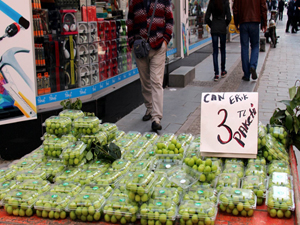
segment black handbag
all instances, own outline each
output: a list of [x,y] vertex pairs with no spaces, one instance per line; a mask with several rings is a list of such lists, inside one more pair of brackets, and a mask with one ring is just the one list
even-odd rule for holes
[[[135,40],[133,45],[133,49],[136,57],[140,59],[141,58],[147,57],[149,53],[150,49],[150,45],[147,41],[147,40],[141,37],[140,38]],[[158,0],[156,0],[153,12],[150,23],[147,35],[148,37],[150,36],[150,32],[154,16]]]

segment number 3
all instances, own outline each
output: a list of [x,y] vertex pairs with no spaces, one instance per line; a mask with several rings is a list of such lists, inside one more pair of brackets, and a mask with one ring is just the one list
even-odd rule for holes
[[217,126],[219,127],[223,127],[228,131],[229,135],[229,139],[227,141],[223,141],[218,133],[217,140],[222,144],[226,144],[232,140],[232,131],[230,127],[225,124],[227,117],[227,111],[224,109],[222,109],[218,111],[218,115],[223,111],[225,113],[223,121]]

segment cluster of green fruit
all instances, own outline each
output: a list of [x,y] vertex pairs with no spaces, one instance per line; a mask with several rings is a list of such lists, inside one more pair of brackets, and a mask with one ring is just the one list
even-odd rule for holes
[[268,165],[268,174],[272,174],[274,172],[283,172],[291,175],[291,170],[289,164],[287,162],[280,160],[276,160],[272,162]]
[[200,145],[201,137],[199,135],[198,137],[194,137],[193,141],[191,142],[195,143],[199,143]]
[[198,187],[198,188],[193,187],[186,191],[183,196],[183,200],[189,200],[205,202],[212,202],[217,203],[217,192],[216,190],[212,188],[208,188],[204,189]]
[[266,196],[266,189],[267,191],[266,183],[266,179],[265,179],[260,176],[256,175],[253,175],[249,176],[245,176],[247,177],[243,178],[242,185],[242,189],[249,189],[253,191],[257,197],[257,205],[262,205],[264,200]]
[[172,159],[183,159],[184,153],[184,149],[183,149],[181,144],[177,142],[177,140],[176,139],[172,139],[171,142],[164,142],[166,143],[157,142],[153,149],[158,156],[159,154],[159,157],[157,157],[162,159],[168,157],[163,155],[171,155],[171,156],[175,155],[177,158],[172,157],[174,158]]
[[180,186],[174,183],[175,182],[170,182],[168,179],[164,186],[166,188],[176,188],[180,194],[182,194],[184,189]]
[[125,136],[127,134],[123,131],[119,130],[117,130],[115,134],[115,140],[118,140]]
[[155,142],[159,142],[161,143],[166,142],[170,142],[174,139],[176,139],[176,138],[175,134],[171,133],[166,133],[158,137],[155,141]]
[[77,134],[94,134],[101,130],[100,121],[97,117],[93,116],[87,116],[85,117],[78,118],[73,121],[74,132]]
[[171,174],[173,169],[173,167],[181,167],[182,163],[182,161],[169,159],[159,159],[152,162],[151,170],[153,170],[158,173],[165,173],[169,174],[171,170]]
[[[82,170],[84,169],[80,170],[75,176],[71,178],[68,178],[64,181],[68,182],[72,182],[71,181],[78,183],[80,183],[82,185],[90,184],[91,182],[94,178],[95,177],[103,173],[104,172],[100,170],[102,169],[92,169]],[[105,167],[104,170],[106,170]]]
[[13,180],[15,177],[17,173],[18,172],[14,169],[10,168],[5,168],[7,169],[0,169],[0,182],[3,182],[9,180]]
[[84,117],[84,113],[80,110],[71,110],[67,109],[62,111],[59,113],[59,116],[63,117],[67,117],[71,119],[72,121],[78,118],[83,117]]
[[151,199],[162,201],[171,201],[178,205],[180,201],[180,195],[179,191],[175,188],[155,188],[155,189],[151,197]]
[[121,138],[122,139],[112,141],[112,143],[113,143],[120,147],[120,148],[125,150],[126,151],[128,150],[130,146],[134,143],[133,141],[129,139]]
[[118,126],[117,128],[116,124],[110,123],[104,123],[103,125],[102,123],[100,130],[106,133],[107,139],[107,141],[111,141],[115,139],[116,135],[116,131],[118,130]]
[[70,141],[66,139],[54,138],[48,138],[50,139],[46,139],[43,143],[44,148],[44,152],[45,156],[49,156],[56,157],[58,158],[61,154],[63,150],[64,149],[68,146],[69,142]]
[[219,175],[218,178],[216,186],[216,188],[218,192],[222,190],[225,187],[235,188],[239,188],[240,186],[240,180],[237,174],[227,173],[223,173]]
[[257,158],[255,159],[248,159],[248,164],[265,165],[267,164],[267,163],[265,158],[261,156],[257,156]]
[[148,148],[144,150],[144,154],[142,155],[141,160],[150,160],[154,159],[154,158],[156,154],[156,153],[152,146],[149,146]]
[[288,132],[283,128],[285,127],[279,126],[270,126],[269,128],[269,132],[275,139],[276,137],[276,140],[280,142],[285,146],[287,146],[289,143],[288,136]]
[[39,217],[54,219],[65,219],[67,216],[65,209],[67,205],[70,200],[70,196],[68,194],[60,193],[53,193],[47,192],[44,194],[39,196],[37,200],[34,205],[34,207],[36,210],[36,215]]
[[223,171],[223,173],[232,173],[237,174],[239,178],[242,178],[244,175],[244,166],[238,165],[240,164],[225,163]]
[[54,177],[59,174],[63,171],[65,167],[62,163],[63,162],[47,162],[47,163],[39,165],[35,170],[40,171],[44,171],[46,172],[47,180],[51,182],[53,182]]
[[85,157],[86,153],[87,153],[86,150],[87,145],[82,142],[83,141],[78,141],[73,144],[71,144],[63,150],[63,152],[61,156],[61,158],[63,158],[65,166],[66,165],[72,166],[76,165],[79,165]]
[[192,185],[198,180],[199,174],[198,172],[189,167],[185,165],[182,166],[184,167],[174,167],[172,170],[168,171],[167,175],[169,180],[170,181],[174,183],[180,187],[184,189],[188,188]]
[[127,173],[119,179],[115,189],[114,190],[114,195],[117,196],[124,196],[128,197],[128,193],[129,193],[126,189],[126,184],[131,178],[133,174],[134,173],[129,171],[128,173]]
[[66,117],[54,116],[52,116],[45,120],[46,132],[49,134],[54,134],[58,137],[60,137],[64,134],[66,134],[70,133],[72,126],[72,122],[70,118]]
[[139,208],[137,203],[130,201],[128,197],[120,197],[112,196],[107,200],[103,209],[104,215],[105,213],[104,220],[107,222],[115,223],[119,222],[122,224],[131,223],[135,223],[137,219],[137,215]]
[[56,135],[47,133],[46,131],[43,136],[42,135],[41,140],[46,140],[52,138],[52,139],[57,138],[58,138]]
[[9,215],[20,216],[32,216],[34,212],[33,209],[33,205],[38,197],[38,193],[36,191],[22,190],[18,189],[14,189],[10,191],[9,191],[5,197],[4,200],[4,206],[5,210]]
[[263,155],[268,161],[277,160],[283,160],[288,162],[289,158],[288,154],[286,151],[284,146],[273,137],[269,134],[266,137],[266,143],[265,147],[263,151]]
[[25,170],[18,172],[16,175],[15,179],[20,182],[21,182],[28,179],[45,180],[47,180],[47,176],[46,172],[42,171],[34,170]]
[[38,164],[40,164],[43,160],[44,156],[45,158],[44,153],[36,153],[32,154],[29,154],[22,158],[25,159],[28,161],[33,161],[37,163]]
[[192,134],[182,133],[177,136],[177,141],[183,145],[181,146],[185,146],[188,145],[193,141],[194,137]]
[[152,143],[156,142],[159,137],[157,134],[158,133],[152,132],[147,132],[145,133],[144,133],[142,137],[141,136],[140,140],[147,140],[151,143]]
[[114,185],[121,176],[122,178],[123,173],[119,171],[108,171],[94,178],[92,182],[98,185],[111,185],[109,186],[114,187]]
[[147,202],[150,198],[154,189],[154,188],[153,184],[156,178],[156,176],[153,172],[145,171],[139,171],[133,173],[132,176],[126,184],[126,190],[129,191],[129,199],[138,203],[143,202]]
[[136,142],[141,136],[142,138],[142,134],[140,132],[136,131],[129,131],[126,135],[125,131],[123,137],[125,139],[133,140],[131,141]]
[[290,189],[286,187],[281,187],[273,186],[268,190],[267,195],[266,205],[268,206],[268,212],[271,217],[276,217],[281,218],[285,217],[286,218],[291,218],[292,212],[292,210],[293,212],[295,207],[294,202],[293,191]]
[[184,160],[185,164],[194,169],[194,170],[199,172],[199,175],[198,180],[202,182],[212,182],[216,177],[218,175],[221,173],[221,168],[218,162],[216,161],[212,161],[211,159],[207,159],[204,161],[201,160],[203,159],[196,157],[198,156],[194,156],[191,158],[185,158]]
[[136,148],[132,147],[124,153],[122,157],[124,159],[128,160],[132,162],[135,162],[139,160],[144,153],[143,149],[141,148]]
[[191,188],[200,188],[205,189],[210,188],[214,188],[216,184],[217,178],[212,182],[208,183],[209,182],[200,182],[199,180],[195,183],[192,185],[191,184]]
[[90,134],[83,134],[79,135],[79,140],[86,144],[86,149],[89,150],[91,149],[92,145],[94,142],[100,144],[100,145],[104,145],[107,144],[107,137],[106,133],[102,132],[96,132],[98,133]]
[[253,216],[254,210],[256,207],[256,197],[253,191],[248,189],[228,188],[224,189],[223,189],[219,196],[219,208],[224,212],[235,215],[236,216],[240,215],[245,216]]
[[165,174],[163,173],[155,173],[157,177],[156,181],[154,183],[154,187],[157,188],[165,187],[168,182],[168,180]]
[[252,164],[248,164],[245,171],[245,176],[256,175],[260,176],[265,179],[267,178],[267,174],[266,167],[265,165]]
[[105,198],[98,194],[80,194],[78,195],[72,199],[71,199],[67,209],[70,213],[70,217],[73,221],[74,220],[78,219],[82,221],[88,221],[90,222],[95,221],[99,221],[101,217],[102,209],[103,206],[105,202]]
[[132,172],[147,170],[150,168],[152,161],[153,160],[140,160],[133,165],[134,166],[129,167],[129,171]]
[[147,225],[162,224],[171,225],[175,224],[176,216],[176,205],[174,202],[166,200],[156,200],[152,199],[147,203],[142,204],[140,209],[141,225]]
[[62,135],[61,139],[64,140],[68,140],[70,142],[76,142],[77,140],[77,139],[71,132],[70,134]]
[[9,165],[9,168],[16,170],[16,171],[31,170],[35,169],[38,164],[35,162],[31,160],[23,159],[22,158],[21,160],[14,162]]
[[17,186],[17,182],[14,180],[9,180],[5,181],[1,183],[0,184],[0,202],[4,199],[7,193],[11,190],[16,188]]
[[212,157],[203,157],[202,160],[205,161],[209,159],[210,160],[214,163],[218,163],[218,164],[221,168],[223,165],[223,159],[222,158]]
[[278,172],[273,172],[268,178],[268,188],[270,188],[274,186],[278,186],[287,187],[291,189],[292,189],[292,176],[286,173]]
[[27,179],[22,182],[18,184],[16,188],[24,190],[30,190],[35,191],[40,194],[44,193],[50,190],[51,188],[50,183],[48,181],[44,180]]
[[77,195],[81,190],[81,185],[79,183],[71,182],[58,182],[60,183],[55,183],[51,188],[49,192],[54,193],[65,193],[71,196],[72,197]]
[[258,150],[259,150],[265,147],[266,143],[266,139],[265,137],[267,136],[268,130],[266,126],[260,122],[259,121],[258,130]]
[[236,158],[238,159],[234,158],[226,158],[224,163],[225,165],[228,164],[234,164],[239,165],[243,167],[245,166],[245,163],[243,159]]
[[188,146],[187,151],[187,153],[193,152],[191,153],[196,153],[196,156],[200,157],[200,143],[193,142]]
[[115,160],[112,164],[110,168],[107,169],[110,171],[120,171],[124,172],[128,171],[128,170],[130,167],[132,163],[132,162],[126,159],[118,159],[120,160]]
[[178,212],[180,220],[179,221],[180,225],[191,225],[195,224],[208,225],[214,225],[214,223],[217,213],[217,209],[214,203],[212,202],[202,202],[198,201],[186,200],[187,201],[182,201],[179,207],[179,211]]
[[99,194],[103,196],[103,197],[107,199],[111,194],[113,191],[113,189],[109,186],[108,185],[104,186],[99,186],[91,184],[87,185],[85,185],[80,192],[82,194]]
[[71,167],[69,168],[67,168],[61,172],[61,173],[56,176],[54,181],[57,182],[61,182],[67,180],[65,179],[70,179],[74,177],[75,177],[76,174],[80,172],[80,169],[78,168],[73,167],[73,168]]
[[[85,169],[100,169],[104,168],[108,169],[111,165],[111,163],[105,160],[99,159],[101,160],[97,159],[96,159],[92,161],[83,165],[82,168]],[[104,172],[106,171],[103,171],[104,169],[102,171]]]

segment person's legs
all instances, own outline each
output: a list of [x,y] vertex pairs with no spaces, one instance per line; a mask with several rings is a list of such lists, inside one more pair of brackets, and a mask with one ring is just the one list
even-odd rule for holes
[[225,72],[226,56],[226,34],[221,34],[220,36],[220,40],[221,56],[221,71],[224,72]]
[[149,57],[147,57],[139,59],[136,56],[135,58],[137,67],[139,72],[141,84],[142,94],[144,99],[144,103],[147,109],[146,114],[146,115],[151,114],[152,110],[152,98],[151,89],[150,78]]
[[289,32],[289,28],[291,23],[291,16],[288,16],[288,19],[286,25],[286,32]]
[[153,50],[155,51],[153,55],[150,55],[150,77],[152,96],[152,117],[151,121],[154,122],[159,123],[163,116],[163,86],[162,88],[164,74],[165,64],[166,51],[167,49],[166,45],[163,43],[161,48],[157,50]]
[[293,16],[292,19],[291,23],[292,27],[292,33],[297,33],[297,20],[296,16]]
[[240,36],[241,50],[241,54],[242,66],[245,78],[248,79],[250,78],[249,65],[249,36],[248,27],[248,23],[242,23],[240,26]]
[[249,29],[249,33],[251,48],[250,66],[249,70],[251,67],[254,68],[256,70],[258,60],[259,52],[259,23],[250,23]]
[[219,35],[213,34],[212,33],[212,38],[213,54],[213,62],[215,75],[219,75],[218,57],[218,43]]

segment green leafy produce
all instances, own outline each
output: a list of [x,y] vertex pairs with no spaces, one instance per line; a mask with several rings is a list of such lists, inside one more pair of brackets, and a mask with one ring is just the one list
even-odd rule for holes
[[51,187],[49,182],[45,180],[33,179],[27,179],[20,183],[18,183],[16,188],[18,189],[29,190],[35,191],[40,194],[41,194],[50,190]]
[[265,180],[267,178],[267,174],[266,167],[265,165],[252,164],[248,164],[246,169],[245,172],[245,176],[256,175],[262,176]]
[[[104,145],[102,146],[98,143],[93,143],[95,144],[93,148],[92,146],[93,151],[89,151],[87,155],[88,160],[91,160],[94,154],[95,156],[95,157],[99,159],[106,160],[112,163],[113,162],[116,160],[120,159],[122,154],[122,149],[114,143],[110,143],[109,145]],[[89,154],[91,157],[88,158]]]
[[46,132],[49,134],[54,134],[58,137],[61,137],[62,135],[70,133],[72,125],[72,122],[70,118],[66,117],[54,116],[52,116],[45,120]]
[[64,164],[70,166],[79,165],[82,161],[87,153],[86,150],[87,145],[82,142],[83,141],[78,141],[69,145],[64,149],[62,155],[61,153],[61,158],[63,158],[64,162]]
[[242,216],[253,216],[254,210],[256,207],[256,197],[253,191],[248,189],[230,188],[225,188],[220,192],[219,197],[219,207],[221,211],[237,216],[241,215]]
[[81,183],[69,182],[56,182],[51,188],[49,192],[54,193],[65,193],[71,196],[71,197],[75,196],[81,191],[82,187],[80,184]]
[[38,193],[35,191],[26,190],[18,189],[13,189],[8,192],[3,201],[3,203],[5,206],[5,210],[9,215],[20,216],[31,216],[34,214],[33,207],[34,203],[35,203],[38,196]]
[[56,157],[58,158],[61,154],[64,148],[65,149],[69,144],[69,140],[65,139],[55,138],[50,138],[46,140],[43,143],[44,148],[44,152],[45,156],[49,156]]
[[141,224],[158,224],[156,223],[163,224],[167,224],[171,225],[175,224],[177,209],[176,205],[174,202],[167,200],[156,200],[152,199],[147,203],[145,203],[141,205],[140,214],[141,220]]
[[291,189],[292,189],[293,185],[292,184],[292,180],[293,180],[292,176],[287,173],[277,172],[273,172],[269,177],[268,184],[268,188],[270,188],[274,186],[278,186],[287,187]]
[[210,188],[205,188],[193,187],[183,193],[183,200],[189,200],[205,202],[214,202],[216,205],[217,201],[217,193],[216,189]]
[[120,197],[112,196],[107,200],[103,209],[104,217],[105,222],[110,223],[117,223],[126,224],[128,223],[135,224],[137,219],[137,215],[139,210],[138,204],[134,202],[130,201],[128,197]]
[[145,171],[137,171],[139,172],[134,172],[132,176],[126,184],[126,190],[129,191],[129,199],[138,203],[143,202],[147,202],[150,198],[154,189],[153,185],[156,178],[156,176],[153,172]]
[[105,198],[106,199],[110,196],[113,191],[113,189],[108,185],[101,186],[101,185],[88,184],[84,186],[80,192],[82,194],[99,194]]
[[251,176],[246,176],[242,181],[242,189],[249,189],[253,191],[257,197],[257,205],[262,205],[264,200],[266,197],[266,192],[267,188],[266,183],[266,179],[261,176],[257,175],[249,175]]
[[242,178],[244,175],[244,167],[238,164],[228,163],[226,165],[226,162],[224,168],[223,173],[233,173],[237,174],[239,178]]
[[99,132],[101,128],[100,124],[100,120],[97,117],[93,116],[84,116],[86,117],[81,117],[76,119],[73,121],[73,125],[75,133],[80,134],[93,134]]
[[266,204],[268,207],[268,212],[271,217],[286,218],[291,218],[292,212],[295,208],[294,199],[292,190],[286,187],[283,187],[273,186],[268,190],[267,195]]
[[205,202],[197,201],[187,200],[180,203],[178,214],[179,219],[179,223],[183,225],[202,224],[209,224],[213,225],[217,214],[217,210],[216,205],[212,202]]
[[84,117],[84,113],[80,110],[67,109],[62,111],[59,114],[59,116],[63,117],[67,117],[71,119],[72,121],[78,118],[83,117]]
[[272,161],[268,166],[268,174],[272,174],[274,172],[282,172],[286,173],[291,174],[291,170],[289,164],[287,162],[280,160],[276,160]]
[[67,217],[67,213],[65,210],[70,200],[70,196],[68,194],[62,193],[56,193],[46,192],[38,197],[37,201],[35,202],[34,207],[36,210],[36,215],[39,217],[47,218],[52,219],[64,219]]
[[218,192],[222,190],[224,187],[239,188],[240,186],[240,180],[237,174],[231,173],[224,173],[220,174],[217,181],[216,188]]
[[155,189],[151,197],[151,199],[157,200],[160,201],[171,201],[178,205],[180,201],[180,195],[179,191],[175,188],[155,188]]
[[15,179],[20,182],[21,182],[28,179],[46,180],[47,180],[47,175],[45,171],[33,170],[25,170],[18,172],[16,175]]
[[13,180],[15,177],[17,173],[18,172],[14,169],[10,168],[3,168],[5,169],[0,169],[0,182],[3,182],[9,180]]
[[99,221],[101,217],[102,211],[103,206],[105,202],[105,198],[102,196],[98,194],[88,194],[84,193],[86,194],[79,194],[75,197],[71,199],[67,209],[70,213],[70,218],[73,220],[89,221],[90,222],[95,221]]

